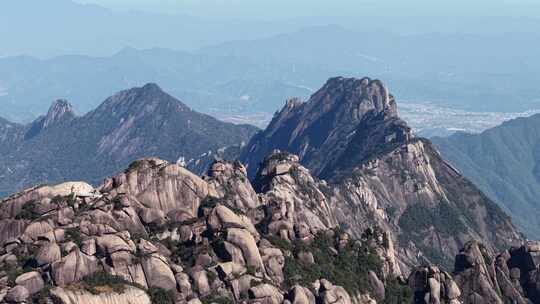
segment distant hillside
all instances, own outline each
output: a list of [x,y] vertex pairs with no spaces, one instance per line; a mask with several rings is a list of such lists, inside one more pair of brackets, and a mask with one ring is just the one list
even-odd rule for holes
[[458,133],[447,138],[434,138],[433,141],[445,157],[466,176],[472,180],[476,185],[501,206],[513,217],[514,222],[526,232],[529,237],[536,239],[540,237],[540,114],[529,117],[515,119],[476,135]]
[[155,156],[175,162],[182,157],[187,161],[211,150],[215,150],[247,141],[256,132],[257,128],[246,125],[235,125],[219,121],[209,116],[195,112],[178,100],[164,92],[156,84],[148,84],[144,86],[120,92],[104,101],[99,107],[83,116],[76,116],[70,104],[63,100],[56,101],[51,107],[46,115],[27,125],[14,124],[6,120],[0,120],[0,195],[9,193],[30,185],[68,180],[85,180],[95,183],[101,182],[102,178],[124,167],[132,161],[142,157]]

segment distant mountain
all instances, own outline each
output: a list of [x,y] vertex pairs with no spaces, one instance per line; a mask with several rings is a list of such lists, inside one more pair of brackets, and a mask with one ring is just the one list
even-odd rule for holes
[[148,84],[144,86],[120,92],[104,101],[99,107],[83,116],[76,116],[71,105],[65,100],[57,100],[45,115],[26,125],[15,124],[5,120],[0,120],[0,150],[3,154],[0,158],[0,194],[6,194],[30,185],[80,179],[95,183],[100,182],[102,178],[118,170],[137,158],[148,156],[157,156],[174,162],[183,157],[187,161],[209,151],[240,144],[248,140],[257,129],[247,125],[235,125],[219,121],[209,116],[195,112],[178,100],[164,92],[156,84]]
[[[535,84],[540,82],[540,66],[534,46],[540,40],[536,34],[515,34],[510,37],[504,33],[485,35],[454,35],[450,34],[410,35],[405,36],[386,32],[363,32],[345,29],[338,26],[317,26],[289,33],[252,40],[236,40],[189,52],[158,48],[142,50],[126,48],[112,56],[97,57],[79,56],[62,56],[46,59],[23,56],[0,58],[0,92],[1,116],[15,122],[28,122],[47,110],[50,100],[64,98],[69,99],[82,114],[94,109],[99,101],[126,87],[141,86],[149,82],[159,83],[167,92],[184,98],[194,110],[232,121],[231,117],[264,114],[270,119],[274,111],[291,95],[306,99],[331,75],[343,75],[360,78],[366,71],[378,78],[386,80],[403,102],[425,103],[470,111],[506,111],[517,112],[540,108],[536,95],[540,95]],[[507,54],[519,54],[520,61],[509,58]],[[264,126],[267,119],[252,119]],[[499,43],[504,39],[512,39],[503,45]],[[500,83],[512,83],[512,86],[501,86]]]
[[505,247],[520,239],[520,234],[503,211],[450,165],[446,163],[428,140],[415,137],[405,122],[399,118],[395,100],[383,83],[377,80],[336,77],[331,79],[306,102],[290,99],[281,111],[276,114],[268,127],[255,135],[243,149],[240,158],[247,166],[248,174],[252,177],[261,175],[256,170],[267,155],[276,149],[298,155],[300,163],[306,167],[316,176],[325,180],[328,184],[327,195],[331,196],[337,219],[347,230],[360,235],[369,223],[384,227],[398,240],[398,252],[405,263],[414,265],[426,260],[451,267],[453,256],[469,240],[477,240],[484,243],[492,252]]
[[480,134],[473,134],[458,133],[446,138],[433,138],[434,143],[445,157],[459,170],[511,215],[516,224],[531,238],[536,239],[540,237],[540,115],[537,114],[527,118],[520,118],[506,122],[499,126],[488,130]]

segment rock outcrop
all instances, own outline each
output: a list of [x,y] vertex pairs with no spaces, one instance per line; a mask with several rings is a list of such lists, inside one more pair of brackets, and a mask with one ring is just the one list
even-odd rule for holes
[[539,277],[540,265],[538,261],[538,255],[540,251],[540,243],[529,241],[518,247],[513,247],[500,253],[495,256],[489,253],[482,244],[473,241],[466,244],[456,256],[454,269],[451,275],[434,266],[416,268],[409,277],[408,282],[415,295],[415,303],[457,303],[471,304],[504,303],[516,303],[520,304],[539,303],[540,299]]
[[[238,162],[216,161],[205,176],[199,177],[178,165],[154,158],[142,159],[133,163],[123,172],[111,178],[95,189],[82,182],[32,188],[10,197],[1,203],[5,210],[0,225],[10,229],[0,241],[0,295],[5,303],[86,303],[104,304],[129,303],[166,303],[259,302],[280,304],[288,301],[298,303],[370,303],[367,299],[382,299],[392,296],[408,297],[407,288],[401,277],[387,234],[378,228],[367,229],[361,238],[355,238],[340,229],[328,199],[322,191],[325,183],[313,177],[309,171],[299,164],[297,156],[277,151],[267,158],[261,166],[255,188],[249,180],[245,168]],[[394,287],[387,291],[386,282],[392,282]]]

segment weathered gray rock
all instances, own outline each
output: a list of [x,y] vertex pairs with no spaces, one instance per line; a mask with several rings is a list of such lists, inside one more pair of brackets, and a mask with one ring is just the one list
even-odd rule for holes
[[87,255],[95,255],[97,251],[96,240],[94,239],[89,239],[82,242],[81,251]]
[[216,161],[211,167],[208,172],[207,180],[212,192],[216,193],[217,197],[224,199],[231,205],[245,212],[259,207],[261,203],[257,195],[247,177],[246,168],[239,162]]
[[263,269],[264,267],[261,257],[254,238],[248,231],[244,229],[234,228],[228,228],[227,231],[227,241],[236,246],[240,249],[247,265],[256,267],[258,269]]
[[54,242],[50,242],[46,244],[42,246],[41,246],[35,257],[36,261],[39,266],[42,266],[47,264],[51,264],[61,259],[61,253],[60,248],[58,244]]
[[203,180],[186,169],[176,164],[169,164],[165,161],[154,158],[150,158],[136,161],[133,165],[131,169],[113,178],[116,188],[112,189],[114,193],[123,193],[133,196],[147,208],[158,209],[166,213],[175,210],[184,210],[195,216],[200,203],[209,193],[208,184]]
[[343,287],[334,285],[330,282],[324,279],[320,280],[320,281],[320,287],[318,291],[318,295],[319,301],[324,304],[330,304],[334,303],[341,304],[352,304],[350,296],[347,292]]
[[372,293],[376,298],[380,299],[384,299],[385,297],[385,288],[384,284],[373,271],[370,270],[368,273],[368,281],[371,288]]
[[81,252],[80,250],[76,249],[60,260],[52,264],[51,269],[52,277],[56,285],[60,286],[64,286],[71,283],[79,281],[85,277],[100,270],[97,258],[93,256],[88,256]]
[[308,288],[300,286],[301,285],[295,285],[291,291],[290,294],[290,299],[292,303],[293,304],[315,304],[316,302],[315,296],[313,294]]
[[42,278],[40,273],[36,271],[31,271],[33,272],[28,272],[21,275],[16,278],[15,282],[17,285],[24,286],[26,289],[30,294],[34,294],[40,291],[44,286],[44,282]]
[[284,297],[278,289],[272,285],[268,284],[260,284],[249,289],[249,296],[251,299],[255,299],[262,302],[272,304],[279,304],[283,302]]
[[27,226],[22,236],[31,240],[36,240],[41,236],[45,235],[49,232],[53,231],[53,227],[47,222],[43,221],[37,221],[39,222],[34,222]]
[[145,291],[127,285],[123,293],[119,293],[109,292],[95,295],[86,291],[74,291],[62,288],[56,288],[50,291],[51,293],[59,304],[136,304],[151,304],[151,300]]
[[145,259],[142,262],[142,264],[148,286],[153,287],[157,287],[162,288],[166,290],[172,290],[176,289],[176,280],[174,275],[172,271],[166,262],[164,257],[155,254]]
[[[96,238],[96,243],[98,250],[106,254],[111,254],[119,251],[134,252],[136,249],[135,245],[130,239],[129,241],[129,236],[122,238],[120,234],[114,235],[106,235]],[[128,239],[128,241],[125,240]]]
[[191,275],[193,279],[194,285],[200,294],[203,296],[209,295],[211,293],[210,284],[207,274],[205,270],[200,270],[196,271],[193,271]]
[[315,261],[312,253],[310,252],[302,251],[297,254],[297,258],[303,263],[306,265],[310,265],[315,263]]
[[26,303],[26,301],[30,298],[30,294],[28,290],[23,286],[17,285],[9,290],[5,296],[4,299],[7,303]]
[[179,293],[180,292],[182,296],[183,297],[185,298],[189,297],[192,293],[192,286],[190,282],[189,277],[186,273],[181,272],[174,275],[177,283]]
[[283,254],[281,250],[276,248],[266,247],[268,248],[261,248],[260,251],[266,271],[266,273],[276,284],[280,285],[284,281],[283,268],[285,264],[285,259]]
[[408,280],[410,288],[411,288],[416,298],[416,301],[422,301],[422,303],[431,304],[436,304],[440,303],[449,304],[454,302],[459,299],[461,292],[458,286],[449,274],[434,266],[428,267],[420,267],[414,270],[410,275]]

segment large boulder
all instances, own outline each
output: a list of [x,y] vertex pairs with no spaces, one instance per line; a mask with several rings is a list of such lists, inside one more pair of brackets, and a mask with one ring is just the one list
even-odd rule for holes
[[210,168],[206,177],[205,177],[212,191],[216,193],[217,197],[224,199],[229,204],[243,211],[247,211],[258,207],[262,204],[247,177],[246,168],[239,162],[216,161]]
[[62,288],[55,288],[51,290],[51,294],[55,301],[54,303],[63,304],[137,304],[151,304],[151,300],[146,292],[140,289],[129,286],[126,286],[124,291],[121,293],[109,292],[98,294],[93,294],[87,291],[81,290],[73,290]]
[[26,301],[30,298],[30,294],[26,287],[19,285],[17,285],[9,290],[5,296],[4,298],[5,302],[10,303],[26,303]]
[[293,304],[316,304],[316,299],[312,292],[307,288],[299,285],[295,285],[289,294],[289,298],[292,303]]
[[409,285],[414,294],[416,303],[437,304],[441,303],[450,304],[459,303],[459,297],[461,296],[461,292],[458,286],[450,274],[441,270],[435,266],[431,266],[427,267],[418,267],[412,271],[408,279]]
[[167,290],[176,290],[176,280],[174,274],[169,266],[165,261],[165,258],[157,254],[154,254],[145,259],[141,262],[146,277],[146,281],[149,287],[158,287]]
[[334,285],[330,282],[324,279],[323,279],[318,282],[314,284],[319,286],[318,291],[318,300],[323,304],[352,304],[350,295],[347,292],[343,287]]
[[188,212],[193,216],[196,216],[198,207],[203,199],[207,197],[209,193],[208,184],[200,178],[181,166],[176,164],[170,164],[165,161],[155,158],[148,158],[133,162],[125,172],[113,178],[113,182],[102,187],[102,191],[108,191],[112,194],[124,194],[133,196],[143,205],[148,208],[158,209],[166,213],[175,210],[184,210]]
[[263,269],[264,267],[263,262],[256,243],[250,232],[244,229],[234,228],[228,228],[227,231],[227,236],[226,240],[240,249],[247,265],[256,267],[258,269]]
[[35,257],[36,262],[40,266],[51,264],[61,259],[61,252],[60,247],[57,243],[53,242],[49,242],[40,247]]
[[75,249],[59,261],[52,264],[51,269],[52,277],[56,285],[63,286],[82,280],[83,278],[100,270],[99,262],[97,258],[93,256],[88,256],[77,249]]
[[284,298],[279,289],[272,285],[268,284],[260,284],[249,289],[249,297],[257,302],[272,304],[281,304]]
[[24,286],[26,289],[30,294],[34,294],[40,291],[44,286],[45,285],[40,273],[36,271],[34,271],[30,272],[24,273],[16,278],[15,282],[17,285]]

